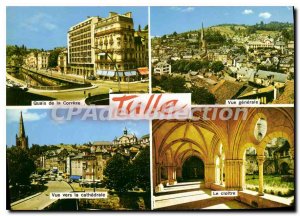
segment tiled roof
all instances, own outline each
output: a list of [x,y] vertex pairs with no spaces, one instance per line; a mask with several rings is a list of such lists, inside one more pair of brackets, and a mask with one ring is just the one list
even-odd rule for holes
[[294,102],[294,81],[287,81],[286,86],[284,88],[284,92],[280,95],[278,99],[273,101],[272,103],[277,104],[293,104]]
[[274,81],[285,83],[287,79],[288,75],[286,74],[274,72],[261,70],[257,70],[259,71],[255,74],[258,78],[264,79],[268,79],[268,76],[274,76]]
[[238,83],[225,80],[223,80],[221,81],[213,87],[211,89],[211,93],[215,95],[217,104],[225,104],[226,102],[226,100],[231,99],[237,97],[238,93],[244,88],[243,85]]

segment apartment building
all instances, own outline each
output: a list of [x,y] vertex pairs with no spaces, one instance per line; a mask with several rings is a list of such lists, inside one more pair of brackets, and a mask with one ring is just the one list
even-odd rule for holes
[[95,50],[93,46],[94,42],[94,25],[99,21],[99,17],[88,17],[87,19],[71,27],[68,32],[68,62],[70,65],[70,72],[73,74],[85,76],[85,77],[94,74]]
[[26,66],[29,67],[36,69],[44,69],[48,68],[49,59],[50,53],[48,52],[42,51],[38,51],[40,52],[31,52],[25,57],[24,61]]
[[58,56],[57,63],[59,70],[62,73],[66,73],[64,74],[68,73],[68,54],[67,49],[65,49],[61,51]]

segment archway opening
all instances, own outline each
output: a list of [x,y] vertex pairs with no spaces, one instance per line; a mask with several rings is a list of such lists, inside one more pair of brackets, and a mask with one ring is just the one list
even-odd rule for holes
[[202,160],[195,156],[192,156],[185,160],[184,164],[183,162],[182,171],[182,177],[183,181],[189,181],[200,180],[204,179],[204,164]]
[[264,163],[264,193],[275,195],[283,197],[289,197],[294,195],[294,160],[290,152],[290,145],[287,139],[280,137],[276,138],[273,138],[266,146],[264,153],[265,158]]
[[245,165],[245,177],[246,189],[257,191],[259,190],[259,176],[258,172],[259,172],[258,166],[257,155],[256,149],[254,147],[250,147],[246,149],[244,157]]

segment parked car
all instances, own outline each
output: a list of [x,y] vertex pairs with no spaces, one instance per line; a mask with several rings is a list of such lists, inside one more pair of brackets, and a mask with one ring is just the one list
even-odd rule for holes
[[96,80],[96,77],[92,75],[90,76],[88,76],[87,79],[90,80]]

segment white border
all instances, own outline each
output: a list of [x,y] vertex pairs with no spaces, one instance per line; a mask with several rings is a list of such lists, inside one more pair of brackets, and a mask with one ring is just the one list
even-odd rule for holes
[[[171,6],[173,5],[188,6],[262,6],[268,5],[269,6],[287,6],[285,5],[295,6],[299,14],[300,6],[300,0],[263,0],[265,1],[257,0],[252,0],[251,2],[243,0],[232,0],[228,1],[220,0],[205,1],[193,0],[175,0],[177,1],[167,0],[163,1],[159,0],[154,0],[150,1],[142,0],[138,1],[134,0],[91,0],[80,1],[56,0],[49,1],[31,0],[24,1],[24,0],[5,0],[1,1],[1,7],[0,11],[1,17],[0,25],[2,26],[2,32],[6,32],[6,6],[149,6]],[[3,132],[1,138],[2,143],[1,148],[1,160],[5,162],[6,154],[6,135],[5,131],[6,125],[6,103],[5,90],[4,93],[0,94],[0,104],[1,108],[0,117],[1,121],[0,126],[1,131]],[[6,62],[6,34],[2,34],[0,47],[1,49],[0,68],[3,75],[4,74]],[[3,177],[0,181],[1,184],[2,200],[0,208],[1,215],[8,215],[11,213],[6,210],[6,202],[4,195],[6,191],[5,185],[7,180]],[[297,27],[296,30],[296,35],[299,35],[298,21],[297,16],[295,22]],[[24,108],[28,109],[29,107],[18,106],[20,107],[7,107],[10,109],[20,109]],[[1,173],[6,173],[5,163],[1,166]],[[2,86],[5,86],[5,76],[1,78]],[[35,215],[48,215],[46,212],[39,212]],[[151,126],[150,141],[152,141],[152,125],[150,121]],[[296,63],[299,63],[299,55],[296,55]],[[81,215],[88,215],[92,213],[77,213]],[[60,213],[56,212],[55,215],[63,215],[67,213]],[[296,206],[299,206],[299,198],[297,197],[297,202]],[[243,214],[250,214],[253,212],[243,212]],[[18,215],[28,215],[25,213],[18,213]],[[298,93],[296,100],[298,101],[300,97]],[[299,146],[297,149],[297,156],[299,153]],[[199,211],[195,213],[191,215],[198,215]],[[226,212],[222,211],[218,213],[224,214]],[[141,214],[150,214],[148,213],[138,212]],[[149,47],[150,55],[151,53],[151,47]],[[107,213],[100,213],[106,215],[110,215]],[[151,63],[149,66],[149,71],[151,74],[150,68]],[[295,94],[297,91],[297,85],[296,85]],[[259,216],[262,213],[256,212]],[[290,213],[280,213],[288,215]],[[149,33],[151,28],[149,24]],[[278,106],[283,107],[283,105],[275,105]],[[230,214],[233,212],[228,212],[226,214]],[[36,108],[30,107],[31,110]],[[262,107],[269,107],[267,106],[259,106]],[[299,184],[299,177],[297,182]],[[120,212],[113,212],[118,214]],[[130,211],[128,214],[132,214]],[[268,212],[272,214],[274,212]],[[299,118],[297,118],[298,123]],[[152,162],[152,155],[151,160]],[[151,186],[152,188],[152,181]]]

